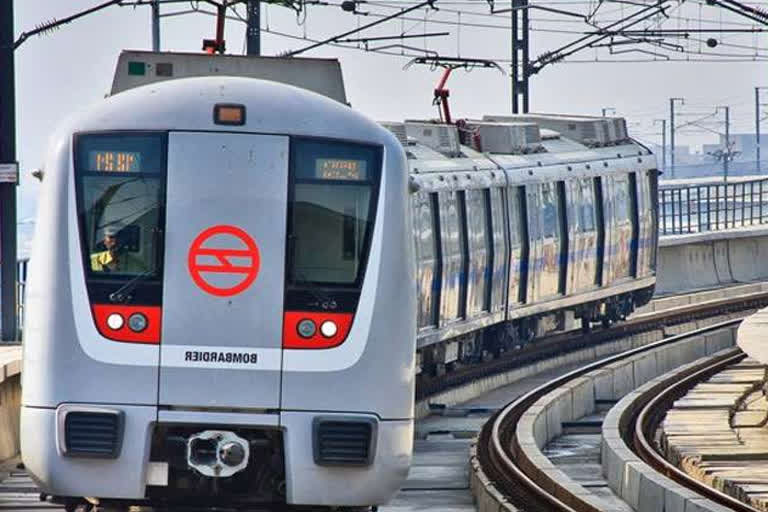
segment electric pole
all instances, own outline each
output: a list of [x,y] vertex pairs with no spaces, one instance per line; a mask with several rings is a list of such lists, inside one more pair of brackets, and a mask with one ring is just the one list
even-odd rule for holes
[[756,171],[759,175],[761,172],[761,141],[760,126],[761,122],[760,111],[761,104],[760,103],[760,90],[768,89],[768,87],[755,87],[755,130],[756,138],[755,142],[756,144],[755,148],[756,156]]
[[670,143],[671,179],[675,179],[675,123],[674,119],[675,109],[675,102],[679,101],[684,105],[684,98],[670,98]]
[[667,119],[656,119],[653,124],[661,123],[662,127],[662,170],[666,171],[666,125]]
[[729,169],[729,161],[731,156],[730,137],[730,129],[729,110],[729,106],[718,106],[715,111],[723,109],[725,113],[725,148],[722,155],[723,157],[723,163],[724,181],[727,182]]
[[512,91],[512,114],[529,113],[529,79],[530,75],[529,52],[529,42],[530,32],[528,0],[512,0],[511,18],[512,32],[512,57],[511,69]]
[[260,32],[260,0],[247,0],[247,28],[246,32],[247,44],[247,55],[261,55]]
[[[16,182],[0,178],[0,223],[0,329],[3,341],[13,341],[17,339],[16,312],[17,303],[16,290],[17,249],[16,238]],[[13,0],[0,0],[0,166],[3,170],[3,174],[18,172],[18,165],[16,161],[14,38],[14,23]]]
[[152,0],[151,10],[152,12],[152,48],[154,52],[160,52],[160,0]]

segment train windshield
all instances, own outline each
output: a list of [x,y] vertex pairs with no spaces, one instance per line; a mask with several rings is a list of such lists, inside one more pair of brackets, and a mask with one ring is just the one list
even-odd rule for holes
[[381,160],[380,149],[369,146],[304,139],[294,139],[292,146],[292,158],[290,182],[288,235],[290,241],[288,259],[288,279],[291,284],[313,283],[323,285],[358,286],[362,278],[370,242],[380,175]]
[[140,276],[156,281],[160,276],[162,256],[160,232],[163,224],[166,139],[165,134],[111,134],[84,134],[78,137],[75,158],[78,206],[83,254],[87,278],[123,282]]

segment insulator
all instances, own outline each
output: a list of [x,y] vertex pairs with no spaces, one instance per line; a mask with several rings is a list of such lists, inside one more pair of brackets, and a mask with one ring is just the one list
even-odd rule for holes
[[56,30],[60,29],[60,25],[58,25],[58,21],[56,18],[52,18],[52,19],[46,22],[36,25],[35,30],[38,36],[46,35]]

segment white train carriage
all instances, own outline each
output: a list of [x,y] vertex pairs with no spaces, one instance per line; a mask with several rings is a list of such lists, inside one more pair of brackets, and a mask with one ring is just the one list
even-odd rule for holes
[[196,506],[251,506],[257,503],[364,507],[387,502],[406,476],[412,453],[416,307],[408,206],[408,174],[403,148],[391,133],[341,103],[293,86],[246,78],[210,77],[159,82],[111,96],[66,124],[53,139],[45,170],[26,298],[21,439],[24,464],[41,489],[72,508],[86,497],[109,508],[140,504],[192,504]]
[[628,138],[623,119],[583,118],[533,114],[517,116],[488,116],[482,121],[459,121],[458,126],[422,121],[383,124],[397,134],[408,155],[412,188],[412,209],[419,303],[418,342],[423,367],[438,373],[457,361],[468,362],[506,350],[554,327],[563,327],[567,318],[580,318],[585,329],[593,322],[609,323],[625,317],[636,307],[649,301],[655,285],[655,262],[657,241],[656,160],[649,150]]

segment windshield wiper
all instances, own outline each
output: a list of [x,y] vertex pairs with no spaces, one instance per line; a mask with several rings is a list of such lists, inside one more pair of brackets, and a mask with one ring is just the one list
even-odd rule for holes
[[128,303],[133,298],[130,294],[140,282],[144,280],[148,277],[155,274],[155,269],[143,272],[137,275],[125,283],[115,291],[109,294],[109,300],[114,303]]
[[109,300],[114,303],[129,303],[133,298],[130,294],[136,287],[139,283],[156,274],[160,266],[159,262],[162,255],[161,250],[163,234],[161,228],[155,228],[153,232],[155,247],[155,251],[154,268],[140,273],[132,278],[108,296]]
[[331,297],[327,295],[313,282],[307,279],[305,275],[298,271],[294,271],[299,279],[298,281],[294,281],[294,284],[304,287],[313,297],[317,302],[318,307],[325,309],[337,309],[337,302]]

